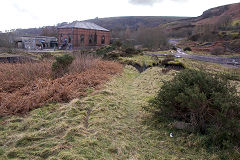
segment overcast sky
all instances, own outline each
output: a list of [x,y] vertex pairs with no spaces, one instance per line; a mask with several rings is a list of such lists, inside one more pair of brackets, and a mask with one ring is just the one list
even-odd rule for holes
[[54,25],[61,22],[70,22],[76,20],[81,20],[92,19],[96,17],[102,18],[104,17],[127,16],[190,16],[198,16],[202,14],[202,12],[210,8],[218,6],[232,3],[236,3],[240,2],[240,0],[37,0],[0,0],[0,31],[2,31],[19,28],[27,28],[45,26],[50,25]]

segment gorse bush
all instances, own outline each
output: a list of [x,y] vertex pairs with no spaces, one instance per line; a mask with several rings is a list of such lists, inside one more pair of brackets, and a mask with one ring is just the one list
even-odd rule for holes
[[96,52],[97,55],[104,55],[114,50],[115,50],[115,46],[104,46],[104,47],[97,49]]
[[185,47],[184,50],[185,51],[191,51],[193,50],[189,47]]
[[177,51],[177,49],[174,45],[171,49],[175,51]]
[[161,89],[153,100],[151,100],[151,104],[158,109],[158,113],[161,115],[172,118],[176,120],[185,122],[190,123],[194,130],[199,133],[207,135],[207,139],[205,142],[210,145],[216,145],[224,148],[230,145],[240,145],[240,126],[240,97],[237,93],[236,88],[231,85],[226,79],[221,78],[221,76],[212,75],[208,73],[200,71],[192,70],[185,70],[177,74],[175,78],[169,82],[165,82]]
[[124,52],[126,52],[122,55],[125,56],[123,55],[128,56],[135,55],[140,53],[141,51],[136,49],[132,47],[129,47],[125,49]]
[[67,73],[69,70],[69,68],[72,63],[74,59],[74,57],[70,55],[66,54],[65,55],[58,57],[56,57],[56,61],[52,64],[52,69],[53,75],[56,79],[56,77],[60,77]]

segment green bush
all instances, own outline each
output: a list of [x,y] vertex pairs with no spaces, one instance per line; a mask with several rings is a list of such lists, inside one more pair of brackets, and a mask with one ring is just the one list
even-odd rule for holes
[[129,56],[137,54],[141,53],[140,52],[140,50],[138,50],[132,47],[127,47],[129,48],[126,48],[124,52],[126,53],[122,56],[126,55],[124,56]]
[[112,43],[113,48],[114,47],[119,48],[123,46],[123,43],[119,40],[115,41]]
[[189,47],[185,47],[184,50],[185,51],[191,51],[193,50]]
[[177,51],[177,49],[174,45],[172,48],[172,50]]
[[74,57],[68,54],[65,54],[65,55],[58,57],[56,57],[56,61],[52,64],[52,71],[54,78],[60,77],[67,73],[69,70],[69,68],[72,63],[74,59]]
[[205,142],[210,145],[216,145],[224,148],[230,145],[236,145],[240,146],[240,122],[240,97],[237,93],[236,88],[233,86],[225,79],[220,76],[210,74],[202,71],[190,70],[184,70],[176,75],[174,79],[169,82],[165,82],[161,89],[153,100],[150,101],[151,105],[158,110],[159,116],[163,116],[183,122],[190,123],[194,131],[203,134],[207,135],[207,140]]
[[110,52],[116,49],[115,48],[114,46],[104,46],[104,47],[97,49],[96,52],[97,55],[105,55]]

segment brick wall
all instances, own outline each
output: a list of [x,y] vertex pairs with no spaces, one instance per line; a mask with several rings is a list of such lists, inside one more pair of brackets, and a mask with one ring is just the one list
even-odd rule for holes
[[[70,43],[72,44],[73,48],[77,48],[91,46],[98,46],[109,45],[110,43],[110,32],[94,30],[85,29],[75,28],[59,28],[58,31],[58,43],[60,47],[64,42],[65,37],[67,39],[67,43],[69,43],[69,37],[71,37],[71,41]],[[90,45],[89,40],[89,36],[92,35],[92,42]],[[105,39],[105,43],[103,44],[102,45],[102,41],[103,35]],[[84,41],[85,42],[81,41],[81,36],[84,35]],[[95,35],[96,34],[97,41],[98,42],[94,43]]]

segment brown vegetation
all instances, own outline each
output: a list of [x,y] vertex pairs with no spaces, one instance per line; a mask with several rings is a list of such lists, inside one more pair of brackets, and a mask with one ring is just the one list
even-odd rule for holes
[[197,25],[212,24],[224,25],[229,22],[229,19],[235,20],[240,18],[239,13],[240,3],[234,3],[236,4],[232,4],[218,7],[210,9],[204,12],[203,15],[195,19],[198,20],[194,23]]
[[91,56],[85,56],[81,55],[76,57],[71,66],[69,73],[60,78],[54,79],[54,81],[51,77],[51,61],[46,61],[38,63],[12,64],[0,64],[0,116],[18,114],[24,114],[28,112],[33,109],[40,107],[45,104],[53,102],[67,102],[75,98],[87,95],[88,88],[97,88],[101,84],[105,82],[113,75],[122,71],[122,66],[115,62],[108,61],[104,61],[95,58]]

